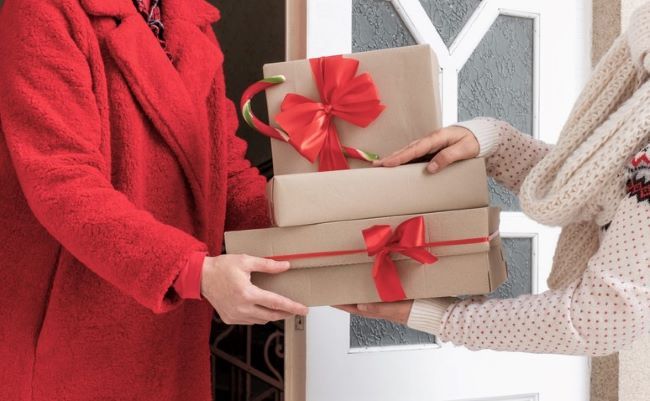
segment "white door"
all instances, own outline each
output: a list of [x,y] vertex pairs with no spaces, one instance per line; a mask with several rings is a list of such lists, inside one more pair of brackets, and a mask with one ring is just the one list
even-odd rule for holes
[[[476,114],[491,114],[505,119],[542,140],[554,142],[590,69],[590,0],[307,0],[306,44],[309,57],[417,43],[430,43],[440,59],[444,123],[449,124]],[[448,344],[439,344],[431,337],[383,322],[370,322],[330,308],[314,308],[307,319],[307,401],[386,401],[390,400],[437,401],[467,400],[554,401],[587,401],[589,397],[589,367],[587,358],[516,353],[474,352]],[[534,223],[522,214],[512,196],[492,184],[493,201],[505,208],[501,230],[505,239],[511,272],[509,284],[500,292],[505,296],[545,290],[558,231]]]

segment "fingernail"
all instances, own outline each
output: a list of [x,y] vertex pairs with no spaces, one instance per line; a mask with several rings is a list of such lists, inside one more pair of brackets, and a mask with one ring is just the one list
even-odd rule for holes
[[439,167],[439,165],[435,162],[431,161],[427,167],[427,170],[431,173],[433,173],[437,171]]
[[368,310],[368,305],[366,304],[358,304],[357,307],[357,309],[363,312],[369,311]]

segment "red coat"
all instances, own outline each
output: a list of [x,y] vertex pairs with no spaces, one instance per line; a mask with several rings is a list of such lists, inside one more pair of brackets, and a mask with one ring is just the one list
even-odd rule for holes
[[245,144],[235,137],[236,119],[233,104],[226,99],[222,65],[223,57],[210,25],[219,18],[218,11],[203,0],[164,0],[162,9],[168,48],[174,59],[173,66],[131,0],[6,0],[0,15],[0,336],[0,400],[157,400],[210,400],[209,334],[212,309],[206,302],[180,300],[170,287],[191,253],[204,250],[219,255],[224,230],[267,225],[263,178],[244,159]]

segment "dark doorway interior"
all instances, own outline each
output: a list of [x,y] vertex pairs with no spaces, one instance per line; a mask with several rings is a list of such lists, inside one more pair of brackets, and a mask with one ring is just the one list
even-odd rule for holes
[[[285,53],[285,0],[266,0],[262,2],[254,0],[229,1],[225,0],[211,0],[221,11],[223,19],[214,26],[226,56],[225,63],[225,70],[228,88],[228,96],[237,104],[242,93],[247,86],[263,77],[262,72],[263,64],[273,62],[284,61]],[[259,166],[268,175],[270,168],[270,147],[268,138],[262,136],[246,126],[240,116],[240,128],[238,134],[249,143],[248,157],[254,165]],[[253,106],[258,116],[263,119],[267,119],[266,106],[264,96],[259,96],[253,100]]]
[[[283,399],[283,386],[284,328],[282,322],[261,326],[245,327],[224,325],[216,316],[211,340],[214,390],[216,400],[245,401],[279,401]],[[246,86],[262,78],[262,64],[284,60],[285,40],[285,0],[210,0],[222,11],[222,19],[214,26],[225,54],[225,68],[229,97],[237,104]],[[246,126],[240,117],[240,127],[238,134],[248,142],[249,146],[247,157],[268,179],[273,175],[269,140]],[[258,96],[252,103],[259,118],[267,119],[265,96]]]

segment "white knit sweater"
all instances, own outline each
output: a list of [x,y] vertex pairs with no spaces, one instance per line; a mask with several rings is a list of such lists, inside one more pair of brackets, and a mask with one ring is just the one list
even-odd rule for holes
[[[610,222],[601,227],[599,248],[585,267],[577,266],[566,274],[574,278],[566,284],[540,294],[521,296],[515,299],[495,300],[477,298],[461,301],[451,299],[415,300],[408,322],[409,327],[437,335],[443,340],[472,349],[487,349],[522,352],[574,354],[598,356],[612,353],[631,343],[650,329],[650,145],[637,154],[631,154],[625,173],[621,175],[628,193],[620,202]],[[524,179],[533,167],[551,150],[551,146],[521,133],[507,123],[491,119],[482,118],[459,124],[471,130],[476,136],[481,146],[481,156],[486,156],[489,175],[517,194]]]

